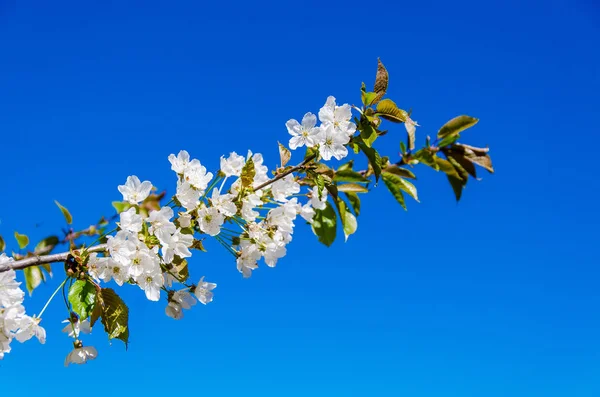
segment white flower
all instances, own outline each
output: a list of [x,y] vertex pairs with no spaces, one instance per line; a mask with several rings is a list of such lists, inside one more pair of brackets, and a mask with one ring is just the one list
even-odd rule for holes
[[409,135],[413,135],[414,134],[416,130],[416,126],[421,126],[415,121],[414,121],[409,117],[407,117],[407,118],[404,124],[405,124],[406,131],[407,131]]
[[242,207],[241,214],[242,218],[248,222],[252,222],[261,214],[253,209],[256,207],[264,204],[260,198],[256,193],[252,193],[245,197],[242,201]]
[[39,326],[40,318],[32,317],[25,315],[20,319],[19,326],[19,330],[15,333],[15,337],[18,341],[22,343],[30,339],[34,336],[38,339],[41,344],[45,344],[46,337],[46,333],[45,329]]
[[130,264],[132,255],[135,253],[136,247],[136,242],[139,241],[136,236],[125,230],[118,231],[115,236],[107,236],[107,248],[114,261],[124,266],[128,266]]
[[167,307],[166,305],[165,311],[166,315],[176,320],[182,319],[183,317],[183,310],[181,306],[178,302],[170,301],[169,301]]
[[198,221],[200,228],[203,232],[212,236],[217,236],[220,232],[221,226],[224,221],[224,216],[214,207],[205,207],[198,211]]
[[263,254],[265,262],[268,266],[273,267],[276,265],[278,259],[286,255],[286,249],[285,245],[281,244],[277,244],[276,242],[272,241],[267,243]]
[[158,301],[160,298],[160,290],[163,285],[164,281],[163,277],[161,273],[146,273],[138,278],[137,282],[141,289],[143,289],[147,298],[152,301]]
[[171,164],[171,169],[178,174],[184,174],[190,162],[190,156],[188,152],[182,149],[178,154],[176,158],[174,154],[169,155],[168,159]]
[[134,206],[128,210],[121,213],[120,216],[120,225],[119,225],[122,230],[126,230],[136,234],[142,231],[142,223],[143,221],[141,215],[138,215]]
[[199,199],[201,195],[201,192],[193,188],[190,183],[178,181],[177,184],[176,197],[180,204],[187,210],[191,210],[195,209],[199,202]]
[[295,150],[296,148],[304,146],[311,147],[315,146],[317,137],[320,129],[316,125],[317,119],[315,115],[309,112],[304,115],[301,126],[298,120],[292,119],[285,123],[289,133],[292,137],[289,142],[290,149]]
[[161,230],[159,230],[156,235],[162,245],[162,253],[164,262],[168,264],[172,262],[175,254],[182,258],[189,257],[192,255],[188,248],[192,245],[194,239],[192,235],[182,233],[179,229],[172,235]]
[[138,204],[146,199],[150,193],[152,186],[151,182],[147,181],[141,182],[137,176],[129,176],[126,181],[125,185],[118,186],[118,190],[122,193],[123,199],[131,204],[137,205]]
[[[351,107],[348,103],[341,106],[336,106],[336,98],[330,95],[327,99],[326,104],[319,110],[319,119],[325,126],[330,125],[334,127],[335,131],[349,138],[356,132],[356,125],[351,121],[352,117]],[[348,144],[348,141],[344,142]]]
[[65,360],[65,367],[72,363],[75,364],[85,364],[88,360],[92,360],[96,358],[98,354],[97,350],[91,346],[83,347],[80,342],[75,342],[75,346],[74,350],[70,352],[67,356]]
[[184,177],[185,181],[189,183],[195,188],[201,191],[205,190],[213,176],[213,174],[209,172],[207,173],[206,169],[197,159],[193,159],[189,164],[184,173]]
[[[258,186],[269,180],[268,170],[267,166],[263,165],[263,158],[262,154],[258,153],[252,155],[252,151],[248,151],[248,158],[252,158],[255,170],[255,174],[252,186]],[[255,192],[259,193],[260,191]]]
[[191,225],[191,220],[192,218],[190,214],[184,212],[180,212],[178,217],[177,219],[180,227],[183,228],[189,228]]
[[326,208],[326,205],[328,193],[327,189],[323,188],[320,196],[319,194],[319,190],[317,186],[314,186],[312,190],[311,196],[311,200],[310,202],[313,208],[317,209],[322,210]]
[[195,289],[194,293],[200,302],[205,305],[213,301],[213,294],[211,291],[216,288],[217,284],[204,281],[204,277],[202,277],[199,282]]
[[299,215],[307,221],[307,222],[312,223],[315,215],[315,211],[312,207],[310,201],[303,206],[302,207],[300,212]]
[[237,207],[233,202],[234,196],[231,194],[226,194],[220,195],[219,189],[215,188],[212,192],[211,200],[212,207],[216,208],[220,213],[227,217],[230,217],[235,215],[237,211]]
[[334,129],[333,125],[327,125],[322,128],[321,134],[320,153],[324,160],[328,161],[333,157],[340,160],[347,156],[348,152],[347,148],[344,146],[348,141],[348,137],[339,132]]
[[223,156],[221,156],[220,163],[221,172],[227,177],[234,176],[240,176],[242,168],[245,164],[245,160],[243,156],[241,156],[232,151],[227,159]]
[[271,191],[273,195],[273,198],[277,201],[283,202],[287,201],[287,197],[300,192],[300,185],[295,179],[294,175],[290,174],[285,177],[274,182],[271,187]]
[[68,319],[61,322],[68,324],[63,328],[62,332],[67,333],[69,337],[78,338],[81,333],[90,334],[92,330],[88,319],[84,319],[82,322],[76,319],[74,323],[72,323],[71,319]]
[[111,279],[114,280],[117,285],[122,286],[124,282],[129,279],[129,267],[122,264],[118,262],[111,258],[107,258],[109,259],[105,264],[105,265],[99,273],[99,278],[105,282],[109,282]]
[[[16,281],[16,274],[13,269],[0,273],[0,306],[8,307],[22,302],[24,298],[24,293],[19,286],[21,283]],[[7,257],[3,252],[0,256],[0,265],[5,265],[5,264],[13,261],[13,259]]]
[[149,232],[155,235],[158,230],[162,230],[167,233],[171,234],[175,232],[176,227],[170,220],[174,214],[172,209],[168,206],[164,206],[158,211],[155,210],[151,211],[147,220],[150,223]]
[[185,290],[181,290],[174,292],[171,298],[172,300],[176,302],[184,309],[189,309],[193,306],[197,304],[197,302],[195,298],[191,295],[189,291]]
[[244,278],[250,278],[252,270],[258,268],[257,262],[260,258],[261,254],[256,244],[248,242],[247,240],[242,240],[241,244],[241,249],[240,256],[236,259],[237,267],[238,271],[242,274]]
[[131,259],[131,264],[129,267],[129,275],[137,281],[139,277],[143,277],[143,274],[148,273],[160,272],[160,261],[159,257],[142,242],[139,242],[136,250]]

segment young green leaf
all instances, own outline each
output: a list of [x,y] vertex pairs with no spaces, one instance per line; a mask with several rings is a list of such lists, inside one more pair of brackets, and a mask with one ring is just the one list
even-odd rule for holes
[[6,246],[5,242],[2,236],[0,236],[0,252],[3,252],[5,250]]
[[356,216],[360,216],[360,208],[361,204],[360,199],[357,193],[351,192],[344,192],[345,195],[353,209]]
[[369,179],[364,177],[363,175],[351,169],[347,169],[339,170],[335,174],[333,181],[336,182],[343,182],[364,183],[368,183]]
[[242,169],[241,173],[241,177],[242,187],[248,187],[252,185],[255,175],[256,172],[252,158],[249,158]]
[[131,204],[127,202],[123,201],[113,201],[112,204],[113,208],[114,207],[118,214],[128,210],[131,206]]
[[17,241],[20,249],[24,249],[29,243],[29,239],[27,235],[21,234],[15,231],[14,234],[15,238]]
[[43,280],[43,275],[41,270],[39,266],[31,266],[23,270],[25,278],[26,289],[28,290],[30,296],[35,288],[39,286]]
[[68,300],[71,304],[73,311],[78,314],[81,319],[84,319],[91,315],[96,299],[96,289],[93,284],[86,280],[77,280],[70,288],[68,294]]
[[372,145],[378,136],[377,131],[373,126],[370,121],[366,118],[361,118],[360,122],[358,126],[360,133],[361,138],[367,147],[372,147]]
[[326,203],[326,208],[322,210],[315,210],[315,215],[313,219],[312,228],[313,232],[318,238],[320,242],[329,247],[334,242],[336,235],[336,225],[337,217],[335,211],[329,202]]
[[385,67],[379,58],[378,60],[378,66],[377,71],[376,78],[373,91],[376,93],[376,96],[372,102],[375,105],[385,94],[387,90],[389,81],[389,75]]
[[383,171],[388,172],[399,176],[405,178],[416,179],[416,176],[409,170],[405,168],[400,167],[394,164],[390,165],[388,165]]
[[471,127],[477,123],[479,119],[464,115],[461,115],[450,120],[443,126],[439,130],[437,135],[439,139],[443,139],[448,136],[452,136],[457,135],[464,130]]
[[381,158],[378,152],[373,148],[368,147],[360,138],[357,142],[360,148],[365,154],[368,159],[371,166],[377,182],[381,173],[382,166],[381,165]]
[[280,161],[281,167],[286,167],[284,166],[288,163],[291,158],[291,154],[290,150],[285,147],[285,146],[278,142],[280,158]]
[[398,107],[391,99],[385,99],[377,104],[376,112],[377,111],[376,115],[389,121],[397,123],[402,123],[406,121],[408,117],[408,113]]
[[93,326],[98,319],[100,318],[105,330],[108,335],[109,339],[118,339],[123,341],[127,349],[129,333],[128,322],[129,309],[120,297],[110,288],[102,288],[100,292],[97,292],[96,299],[92,313],[90,324]]
[[407,209],[402,191],[398,185],[397,179],[402,179],[393,174],[386,172],[382,172],[382,178],[386,186],[391,193],[401,206],[406,210]]
[[345,192],[364,193],[368,192],[368,189],[364,186],[358,184],[352,183],[347,183],[345,184],[337,185],[337,187],[338,191]]
[[37,255],[45,255],[50,253],[53,249],[59,242],[59,238],[56,236],[50,236],[40,241],[36,246],[33,252]]
[[57,201],[55,199],[55,204],[58,206],[62,213],[68,225],[69,223],[69,226],[72,222],[72,217],[69,211]]

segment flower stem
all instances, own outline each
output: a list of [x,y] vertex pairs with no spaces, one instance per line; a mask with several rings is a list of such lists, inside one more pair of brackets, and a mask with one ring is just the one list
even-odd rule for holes
[[40,318],[54,297],[63,286],[65,284],[69,277],[67,277],[56,289],[50,297],[46,303],[37,317]]

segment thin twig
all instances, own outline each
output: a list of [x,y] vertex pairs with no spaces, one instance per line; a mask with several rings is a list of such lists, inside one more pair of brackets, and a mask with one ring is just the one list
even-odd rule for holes
[[316,157],[316,155],[314,154],[304,159],[302,162],[288,170],[265,182],[255,187],[253,187],[254,191],[260,190],[261,189],[275,182],[296,171],[302,168]]
[[[0,266],[0,273],[5,272],[12,269],[15,270],[21,270],[32,266],[36,266],[49,263],[62,262],[66,261],[70,252],[57,253],[59,254],[44,255],[40,256],[38,255],[16,261],[10,262]],[[108,245],[104,244],[101,244],[93,247],[87,248],[86,249],[87,252],[98,252],[105,251]]]

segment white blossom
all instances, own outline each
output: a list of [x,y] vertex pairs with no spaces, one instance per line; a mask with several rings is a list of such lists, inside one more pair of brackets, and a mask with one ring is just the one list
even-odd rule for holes
[[173,154],[169,155],[168,159],[171,164],[171,169],[178,174],[183,175],[187,168],[190,162],[190,156],[188,152],[184,150],[182,150],[178,153],[177,157]]
[[336,131],[332,124],[322,127],[321,134],[320,153],[323,159],[327,161],[333,157],[338,160],[340,160],[347,156],[348,151],[345,145],[348,143],[348,137],[338,131]]
[[[319,119],[323,124],[325,126],[331,125],[337,133],[348,138],[352,136],[356,131],[356,125],[351,121],[352,117],[351,107],[348,103],[341,106],[336,106],[336,98],[330,95],[327,99],[326,104],[319,110]],[[349,143],[347,139],[345,143]]]
[[196,208],[199,203],[199,199],[201,195],[201,192],[193,188],[191,184],[186,181],[183,182],[177,181],[176,197],[180,204],[187,210],[192,210]]
[[198,221],[200,228],[203,232],[212,236],[215,236],[219,234],[221,229],[221,226],[224,222],[224,216],[214,207],[204,207],[198,211]]
[[145,200],[149,196],[152,186],[151,182],[147,181],[141,182],[138,177],[134,175],[127,178],[125,185],[118,186],[118,190],[122,193],[123,199],[131,204],[136,205]]
[[271,190],[273,197],[276,201],[285,202],[290,195],[296,194],[300,192],[300,186],[296,180],[293,174],[290,174],[276,181],[271,185]]
[[245,158],[242,156],[234,152],[231,152],[228,158],[221,156],[220,163],[220,168],[222,173],[227,177],[234,176],[240,176],[242,168],[245,164]]
[[214,175],[205,169],[197,159],[193,159],[188,165],[184,173],[184,180],[198,190],[203,192],[207,188],[208,184]]
[[141,289],[143,289],[147,298],[152,301],[158,301],[160,298],[160,291],[162,286],[164,282],[162,274],[159,272],[152,273],[145,273],[139,277],[138,276],[137,282]]
[[65,360],[65,367],[72,363],[75,364],[85,364],[88,360],[93,360],[97,357],[98,353],[94,347],[90,346],[83,347],[79,341],[78,346],[80,347],[75,347],[73,351],[68,354]]
[[154,210],[150,212],[147,221],[150,223],[149,232],[155,235],[158,230],[162,230],[167,233],[171,234],[175,232],[176,226],[171,221],[171,219],[174,215],[173,211],[169,206],[164,206],[158,211]]
[[321,192],[321,194],[319,194],[319,190],[317,186],[314,186],[311,193],[311,200],[310,202],[313,208],[317,209],[322,210],[326,208],[326,205],[328,193],[327,189],[323,188]]
[[44,344],[46,339],[46,333],[45,329],[39,326],[40,318],[32,317],[25,315],[20,319],[19,324],[19,328],[15,334],[15,338],[21,343],[26,341],[30,339],[34,336],[38,339],[41,344]]
[[86,334],[90,334],[92,330],[89,320],[87,319],[82,320],[76,319],[73,322],[71,319],[67,319],[61,322],[68,324],[63,328],[62,332],[67,333],[69,337],[78,338],[81,333]]
[[168,264],[172,262],[175,254],[182,258],[190,257],[191,253],[188,248],[192,245],[194,239],[192,235],[182,233],[179,229],[172,235],[161,230],[159,230],[156,235],[162,245],[161,249],[164,262]]
[[220,194],[219,189],[213,189],[211,199],[210,199],[212,207],[216,208],[220,213],[227,217],[230,217],[235,215],[237,211],[237,208],[233,200],[235,197],[231,194]]
[[142,216],[137,214],[135,206],[128,210],[121,213],[120,216],[120,221],[119,225],[121,229],[129,231],[133,233],[137,233],[141,232],[142,228],[142,222],[143,224]]
[[299,147],[305,146],[312,147],[317,143],[317,138],[319,134],[320,128],[316,126],[317,119],[315,115],[309,112],[304,115],[301,125],[296,119],[292,119],[285,123],[289,133],[292,137],[289,142],[290,149],[294,150]]
[[190,214],[184,212],[180,212],[178,217],[177,219],[180,227],[183,228],[189,228],[191,225],[191,220],[192,218]]
[[216,288],[217,284],[204,281],[204,277],[202,277],[198,284],[195,288],[194,293],[200,302],[205,305],[213,301],[213,294],[211,291]]

